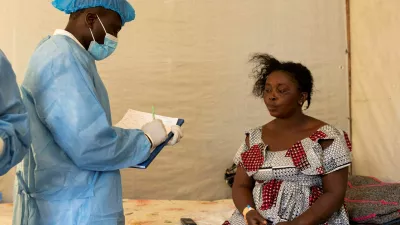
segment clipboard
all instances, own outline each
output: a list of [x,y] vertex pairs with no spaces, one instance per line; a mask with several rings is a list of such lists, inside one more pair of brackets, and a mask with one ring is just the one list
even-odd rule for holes
[[[156,157],[161,151],[168,143],[172,138],[174,134],[171,131],[168,135],[167,139],[161,144],[159,145],[153,150],[148,159],[141,163],[135,166],[131,166],[130,168],[144,169],[148,168],[148,167]],[[177,124],[177,125],[182,126],[184,123],[184,119],[178,119]]]

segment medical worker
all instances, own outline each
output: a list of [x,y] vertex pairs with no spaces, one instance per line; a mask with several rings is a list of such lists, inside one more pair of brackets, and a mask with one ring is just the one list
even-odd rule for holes
[[4,175],[14,166],[21,161],[28,151],[31,142],[28,116],[25,108],[23,104],[18,86],[16,82],[16,76],[8,60],[2,51],[0,49],[0,176]]
[[[54,7],[71,15],[66,30],[56,30],[54,35],[43,40],[36,49],[30,61],[22,87],[24,100],[30,116],[32,133],[32,147],[27,156],[17,168],[17,190],[13,221],[13,225],[124,225],[120,169],[135,165],[147,159],[151,150],[164,141],[167,136],[165,127],[159,119],[146,124],[141,130],[132,130],[116,128],[111,125],[111,115],[108,94],[96,68],[95,60],[103,60],[113,53],[118,44],[117,36],[124,24],[134,19],[135,15],[133,7],[125,0],[53,0]],[[173,127],[174,138],[170,144],[176,144],[182,136],[179,127]]]

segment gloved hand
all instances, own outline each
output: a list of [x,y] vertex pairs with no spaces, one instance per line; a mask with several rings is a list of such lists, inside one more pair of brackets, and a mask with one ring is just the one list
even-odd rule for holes
[[2,156],[3,152],[4,152],[5,146],[4,142],[2,138],[0,138],[0,156]]
[[150,141],[152,145],[151,150],[155,149],[155,148],[166,140],[167,136],[166,130],[164,125],[162,121],[158,119],[156,119],[144,125],[143,126],[141,130],[145,133],[150,140]]
[[178,143],[179,141],[180,143],[180,139],[183,138],[183,133],[181,127],[177,125],[173,125],[175,126],[171,126],[171,131],[174,135],[170,141],[169,140],[168,145],[171,145],[172,146]]

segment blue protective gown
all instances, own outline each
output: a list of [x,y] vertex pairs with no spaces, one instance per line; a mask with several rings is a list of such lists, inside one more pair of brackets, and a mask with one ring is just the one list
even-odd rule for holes
[[28,117],[26,110],[23,104],[18,86],[16,82],[16,76],[8,60],[2,51],[0,49],[0,138],[2,138],[4,142],[4,151],[0,155],[0,176],[5,174],[14,166],[21,161],[28,151],[31,142]]
[[17,168],[16,195],[13,225],[117,225],[124,225],[121,179],[119,169],[135,165],[147,159],[150,151],[150,143],[141,130],[126,130],[111,126],[111,115],[108,95],[105,87],[98,74],[94,60],[88,52],[68,36],[56,35],[42,41],[35,51],[30,61],[22,87],[24,102],[30,115],[32,138],[32,147],[27,156]]

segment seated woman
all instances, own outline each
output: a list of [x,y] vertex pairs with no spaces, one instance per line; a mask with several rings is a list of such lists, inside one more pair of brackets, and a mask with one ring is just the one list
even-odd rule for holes
[[238,167],[232,190],[233,200],[237,209],[229,220],[223,225],[247,225],[265,224],[292,225],[311,225],[324,224],[345,225],[350,223],[343,204],[345,195],[348,172],[348,167],[351,162],[351,144],[346,133],[324,122],[306,115],[302,112],[305,101],[310,106],[313,86],[313,79],[309,70],[301,64],[290,62],[281,62],[269,55],[261,54],[255,56],[251,61],[259,63],[254,71],[256,80],[253,90],[254,95],[263,99],[271,116],[276,118],[265,125],[249,130],[246,134],[245,140],[236,155],[234,161]]

